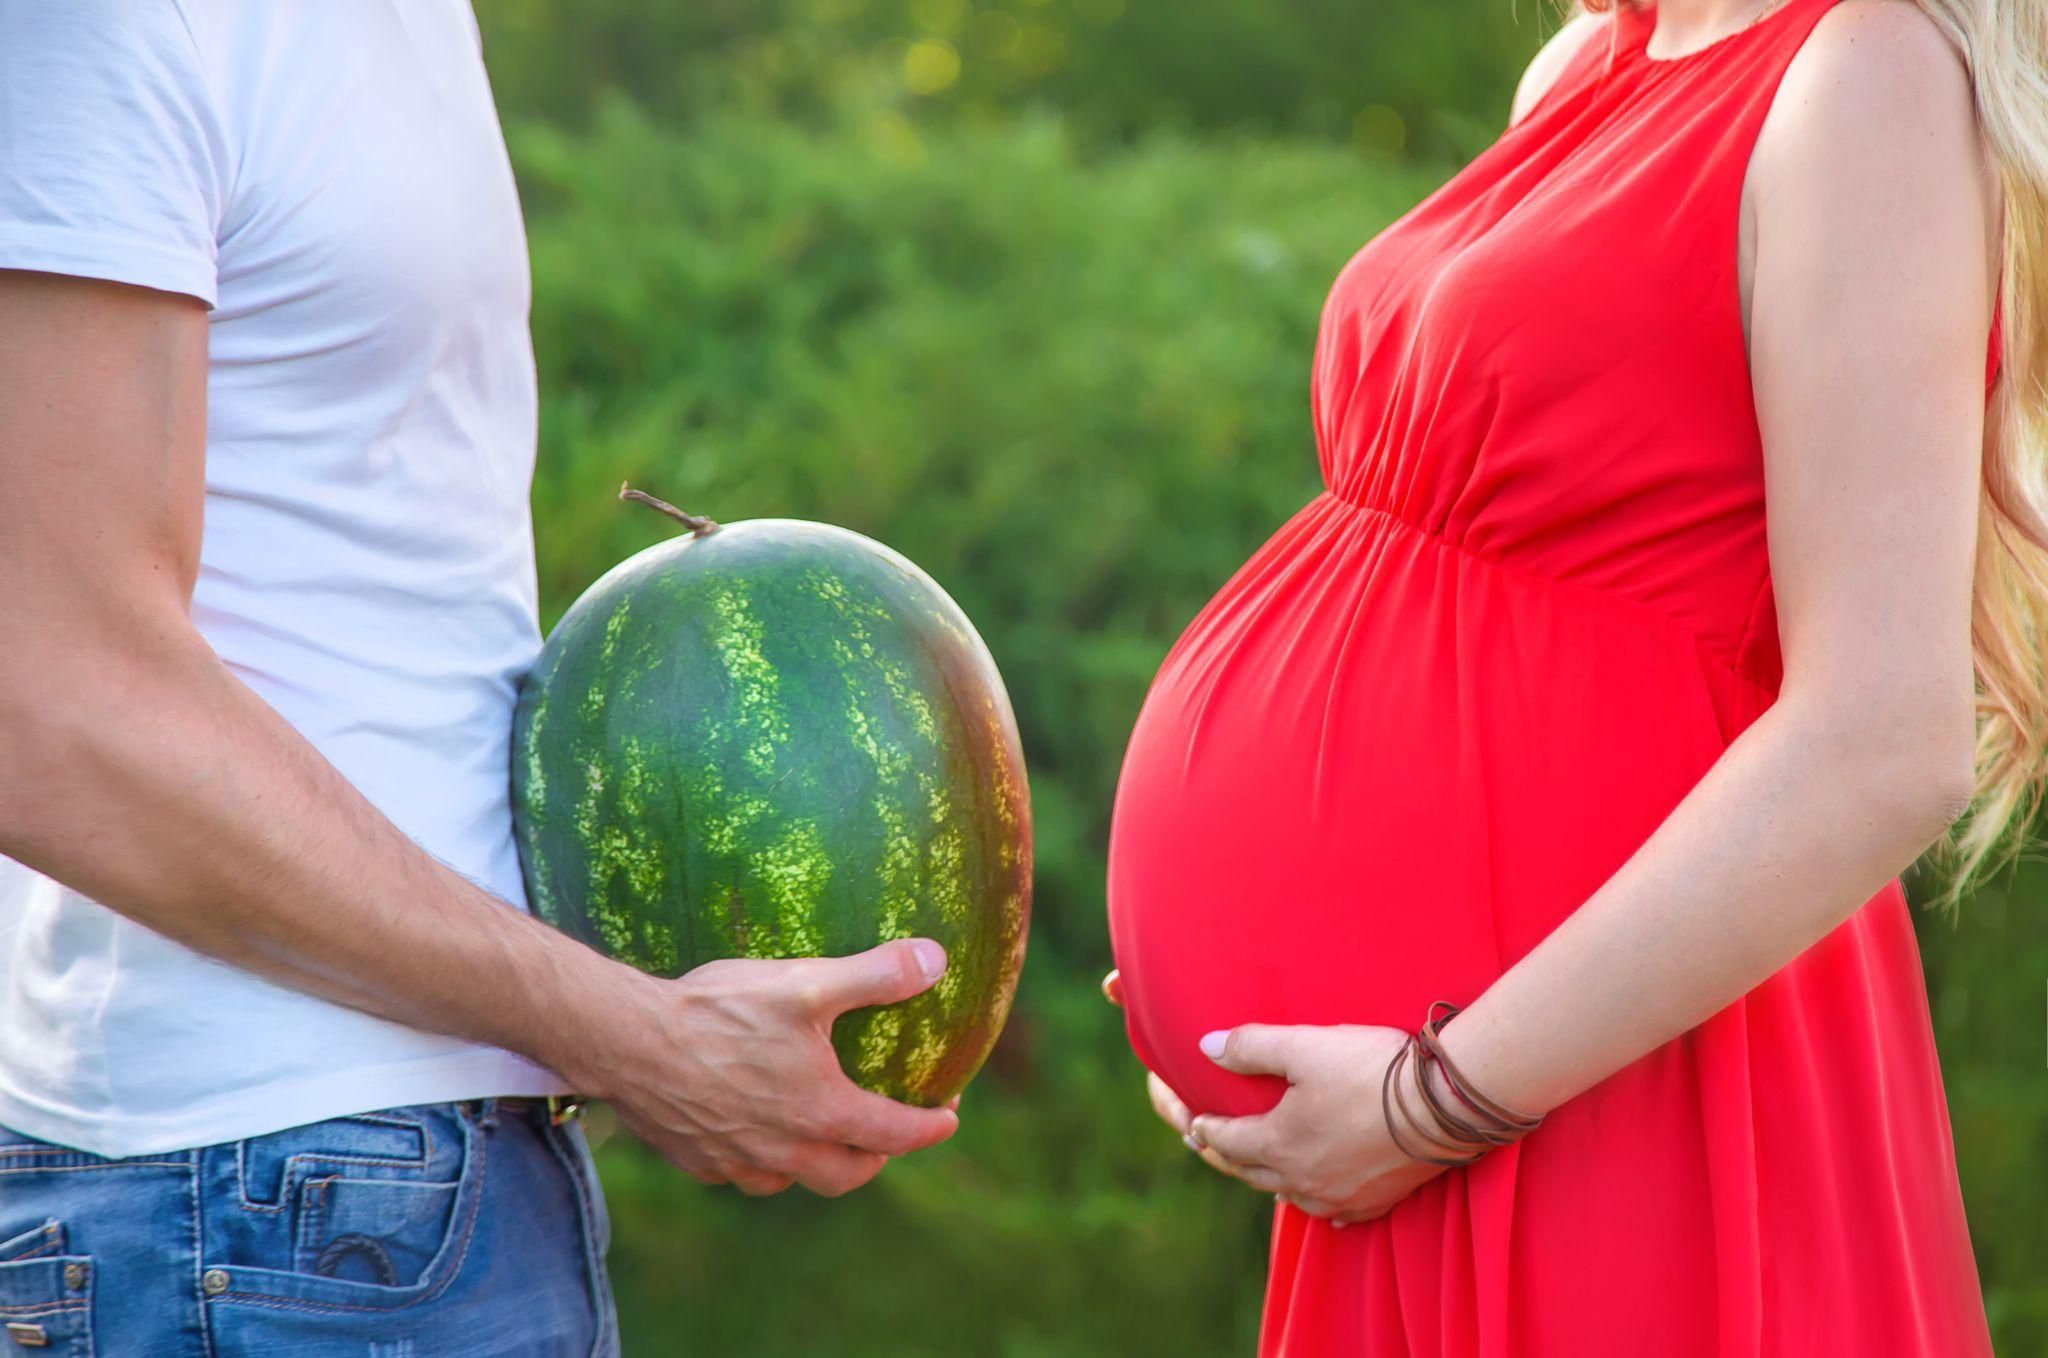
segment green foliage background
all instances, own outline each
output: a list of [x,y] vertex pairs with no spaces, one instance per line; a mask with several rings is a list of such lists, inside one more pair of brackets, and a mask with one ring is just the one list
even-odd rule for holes
[[[663,533],[658,521],[612,500],[622,478],[725,520],[781,514],[835,521],[888,541],[927,567],[977,620],[1008,678],[1026,742],[1038,830],[1037,914],[1022,994],[1005,1042],[965,1099],[962,1133],[839,1203],[705,1191],[620,1136],[602,1147],[627,1352],[631,1357],[1246,1354],[1254,1334],[1264,1258],[1264,1203],[1203,1170],[1150,1115],[1118,1024],[1095,990],[1108,959],[1101,898],[1107,812],[1124,740],[1152,671],[1178,630],[1237,564],[1317,486],[1306,404],[1308,361],[1322,292],[1348,254],[1495,136],[1521,64],[1556,23],[1544,0],[1378,7],[1346,0],[742,0],[480,0],[487,48],[530,219],[544,423],[535,498],[545,604],[550,619],[605,567]],[[2048,1187],[2042,984],[2048,977],[2048,877],[2032,866],[1947,921],[1923,919],[1923,941],[1980,1266],[2004,1354],[2048,1354]]]

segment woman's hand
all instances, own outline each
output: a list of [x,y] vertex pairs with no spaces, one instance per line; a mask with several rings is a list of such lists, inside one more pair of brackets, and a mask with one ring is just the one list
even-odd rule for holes
[[[1193,1113],[1160,1077],[1148,1070],[1147,1075],[1148,1095],[1155,1113],[1181,1136],[1184,1143],[1220,1173],[1234,1174],[1235,1170],[1229,1163],[1200,1144],[1192,1135],[1191,1128]],[[1112,969],[1104,976],[1101,987],[1105,1000],[1120,1009],[1125,1007],[1119,969]]]
[[[1158,1075],[1147,1072],[1147,1090],[1154,1110],[1207,1165],[1338,1226],[1377,1217],[1441,1170],[1410,1158],[1394,1144],[1383,1119],[1381,1088],[1386,1067],[1408,1037],[1397,1029],[1364,1027],[1279,1027],[1254,1025],[1208,1036],[1203,1045],[1217,1064],[1241,1074],[1281,1074],[1291,1087],[1273,1111],[1252,1118],[1197,1117]],[[1119,972],[1113,969],[1103,978],[1102,991],[1107,1001],[1122,1008],[1123,996]]]
[[1157,1074],[1147,1072],[1148,1093],[1155,1113],[1178,1133],[1185,1144],[1205,1162],[1218,1172],[1241,1179],[1245,1178],[1240,1168],[1193,1135],[1192,1126],[1195,1115]]
[[[1314,1216],[1332,1218],[1338,1225],[1377,1218],[1442,1170],[1412,1158],[1393,1141],[1383,1115],[1382,1086],[1386,1069],[1409,1036],[1395,1028],[1358,1026],[1327,1027],[1248,1025],[1204,1037],[1202,1049],[1220,1066],[1235,1073],[1277,1075],[1287,1079],[1289,1088],[1275,1108],[1261,1115],[1233,1118],[1210,1115],[1194,1116],[1185,1133],[1207,1161]],[[1411,1087],[1407,1102],[1415,1106],[1421,1095]]]
[[[1179,1134],[1184,1143],[1210,1166],[1222,1173],[1239,1177],[1236,1167],[1212,1150],[1201,1144],[1192,1134],[1193,1113],[1158,1075],[1147,1071],[1147,1089],[1151,1104],[1156,1114]],[[1119,970],[1113,968],[1103,979],[1101,986],[1104,997],[1114,1006],[1122,1009],[1124,1002]]]

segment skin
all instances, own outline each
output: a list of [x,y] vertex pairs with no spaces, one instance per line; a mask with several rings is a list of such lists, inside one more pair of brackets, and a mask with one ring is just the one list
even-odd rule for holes
[[[1971,85],[1960,57],[1919,10],[1899,0],[1844,0],[1824,14],[1789,67],[1754,150],[1744,187],[1739,273],[1765,463],[1769,550],[1786,674],[1777,703],[1745,730],[1636,854],[1551,936],[1512,966],[1443,1033],[1446,1049],[1475,1087],[1515,1109],[1545,1113],[1712,1016],[1814,944],[1927,849],[1969,805],[1974,739],[1970,612],[1984,418],[1984,366],[1998,256],[1999,189],[1975,124]],[[1212,1166],[1339,1224],[1379,1217],[1440,1171],[1403,1155],[1381,1122],[1380,1077],[1406,1035],[1392,1028],[1247,1026],[1205,1037],[1203,1049],[1228,1070],[1285,1076],[1291,1087],[1272,1111],[1252,1118],[1195,1116],[1153,1076],[1153,1106]],[[1761,8],[1754,0],[1660,0],[1652,57],[1681,56],[1738,27]],[[1519,118],[1599,20],[1577,17],[1535,58],[1514,103]]]
[[901,940],[846,959],[717,962],[667,981],[610,961],[484,892],[424,853],[220,662],[188,617],[202,534],[207,314],[196,300],[122,285],[0,270],[0,599],[0,850],[160,933],[231,964],[392,1021],[518,1051],[617,1108],[624,1122],[684,1171],[761,1195],[799,1184],[831,1196],[863,1185],[892,1157],[935,1144],[956,1131],[956,1110],[911,1108],[857,1088],[841,1071],[828,1039],[833,1018],[847,1009],[902,1000],[929,987],[945,968],[944,950],[929,940]]

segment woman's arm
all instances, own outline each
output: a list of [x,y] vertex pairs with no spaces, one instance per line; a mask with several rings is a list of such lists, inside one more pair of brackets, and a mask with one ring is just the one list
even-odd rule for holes
[[1968,802],[1974,734],[1970,613],[1996,221],[1964,66],[1918,9],[1876,0],[1849,0],[1824,17],[1787,75],[1753,163],[1757,240],[1751,320],[1753,382],[1765,449],[1769,550],[1786,674],[1778,701],[1737,739],[1640,851],[1589,901],[1446,1030],[1446,1046],[1475,1083],[1513,1105],[1548,1109],[1708,1018],[1815,943],[1924,851]]
[[[1970,82],[1954,52],[1916,8],[1876,0],[1846,0],[1823,17],[1786,77],[1751,166],[1757,244],[1750,326],[1754,387],[1766,454],[1769,548],[1786,674],[1778,702],[1744,731],[1635,855],[1551,936],[1511,967],[1445,1031],[1445,1047],[1474,1085],[1513,1107],[1546,1111],[1714,1015],[1828,933],[1929,846],[1967,802],[1974,737],[1970,613],[1995,236],[1994,191],[1974,122]],[[1221,1058],[1233,1070],[1279,1070],[1296,1087],[1264,1118],[1194,1120],[1193,1133],[1259,1184],[1355,1217],[1382,1211],[1419,1179],[1391,1152],[1377,1123],[1377,1064],[1353,1073],[1356,1059],[1385,1050],[1383,1029],[1235,1029]],[[1365,1104],[1373,1116],[1336,1129],[1310,1113]]]

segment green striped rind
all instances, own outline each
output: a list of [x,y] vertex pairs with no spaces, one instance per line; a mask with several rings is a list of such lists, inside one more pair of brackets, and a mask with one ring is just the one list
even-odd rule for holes
[[944,1103],[980,1069],[1007,1015],[1022,963],[1031,885],[1030,817],[1024,766],[1010,705],[990,655],[959,608],[927,575],[890,549],[846,530],[795,520],[754,520],[646,549],[598,580],[559,622],[519,697],[514,742],[514,812],[528,891],[537,914],[593,946],[648,971],[673,976],[714,958],[844,955],[898,937],[931,936],[947,947],[950,966],[933,990],[899,1005],[853,1012],[838,1021],[833,1037],[845,1068],[861,1085],[919,1105]]

